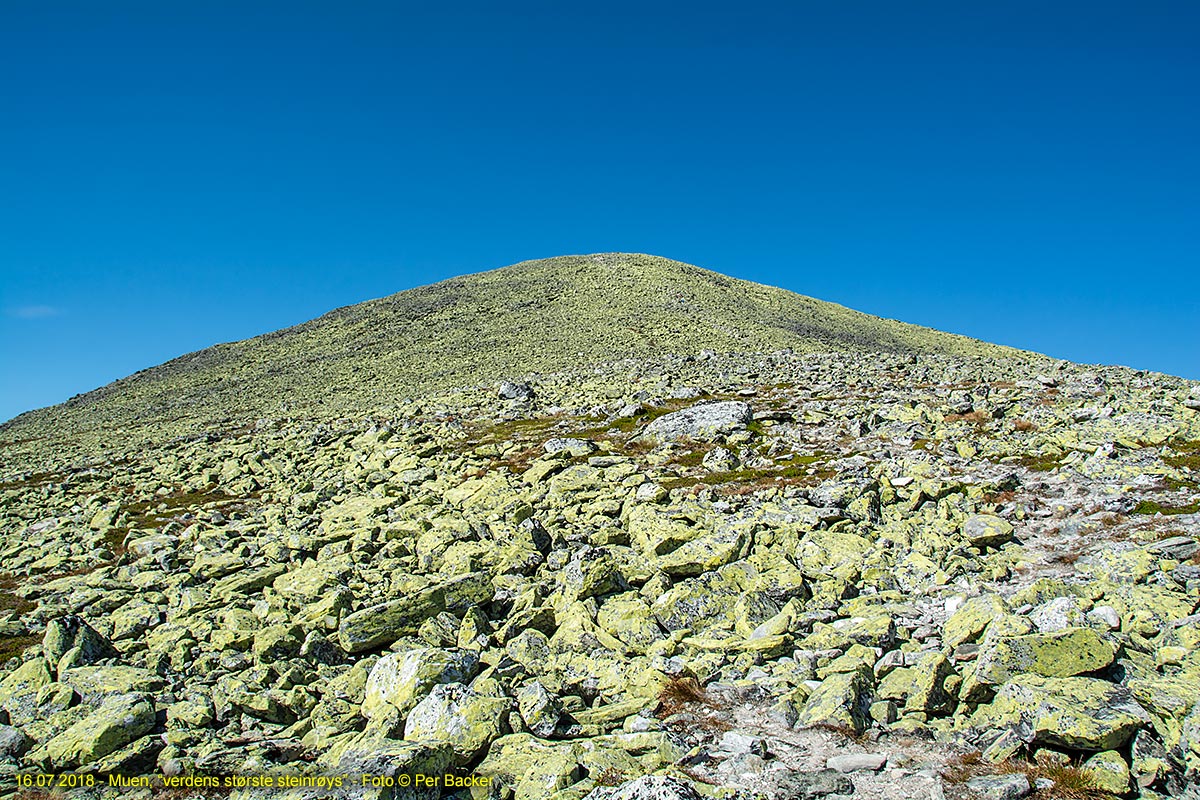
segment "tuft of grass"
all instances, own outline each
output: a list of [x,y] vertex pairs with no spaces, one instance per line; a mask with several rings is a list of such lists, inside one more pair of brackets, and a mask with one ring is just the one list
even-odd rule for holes
[[1115,796],[1099,788],[1090,770],[1076,766],[1062,765],[1039,766],[1032,767],[1029,771],[1031,785],[1037,778],[1045,778],[1053,781],[1053,786],[1035,791],[1033,795],[1037,800],[1111,800]]
[[1038,430],[1038,426],[1034,423],[1028,420],[1018,418],[1014,420],[1013,425],[1014,429],[1020,432],[1034,432]]
[[1152,516],[1160,513],[1166,516],[1200,513],[1200,500],[1183,506],[1167,506],[1151,500],[1143,500],[1130,512],[1134,514]]
[[678,677],[667,680],[661,687],[658,698],[658,705],[656,712],[660,719],[685,711],[694,710],[698,707],[707,708],[713,708],[714,704],[712,699],[694,677]]
[[992,420],[991,413],[984,411],[974,411],[964,414],[951,414],[945,416],[944,421],[950,423],[962,421],[972,423],[979,426],[984,425]]
[[1062,466],[1061,456],[1044,454],[1030,454],[1021,457],[1014,462],[1018,465],[1035,472],[1049,472]]
[[1035,800],[1114,800],[1115,796],[1100,789],[1090,771],[1076,765],[1044,765],[1022,759],[1013,759],[997,764],[984,761],[980,752],[972,751],[950,760],[942,769],[942,776],[949,783],[959,785],[980,776],[1024,773],[1033,787],[1038,779],[1047,779],[1053,782],[1052,787],[1035,789],[1029,796]]

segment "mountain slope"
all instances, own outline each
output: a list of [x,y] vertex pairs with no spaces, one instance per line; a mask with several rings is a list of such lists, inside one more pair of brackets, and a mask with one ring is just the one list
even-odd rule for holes
[[555,371],[602,360],[693,353],[703,350],[757,352],[791,348],[800,351],[875,351],[997,356],[1016,355],[1017,351],[933,330],[879,318],[775,288],[738,280],[682,263],[648,255],[604,254],[538,260],[457,278],[340,309],[301,325],[243,341],[215,346],[138,373],[54,407],[25,414],[2,426],[0,444],[30,438],[123,436],[140,429],[158,435],[185,432],[216,421],[252,422],[257,417],[290,414],[342,415],[366,411],[427,390],[486,382],[527,373]]

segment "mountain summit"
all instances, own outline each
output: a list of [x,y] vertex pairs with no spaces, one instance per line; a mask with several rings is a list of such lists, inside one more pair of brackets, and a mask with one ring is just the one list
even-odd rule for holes
[[460,277],[335,310],[301,325],[238,342],[217,345],[140,372],[57,406],[24,414],[2,427],[4,441],[40,436],[124,435],[134,430],[181,433],[222,419],[248,423],[258,417],[316,413],[325,416],[360,413],[427,390],[482,383],[534,372],[551,372],[600,361],[695,353],[707,349],[720,352],[819,351],[867,351],[959,355],[1014,355],[1016,351],[958,336],[880,318],[776,288],[736,279],[683,263],[649,255],[611,253],[527,261],[499,269]]

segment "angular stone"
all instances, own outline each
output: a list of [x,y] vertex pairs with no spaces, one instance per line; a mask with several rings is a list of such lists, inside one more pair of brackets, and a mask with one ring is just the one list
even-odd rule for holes
[[850,728],[859,733],[865,731],[871,724],[870,713],[872,682],[869,670],[864,669],[849,673],[838,673],[825,678],[809,697],[796,722],[797,727],[824,725]]
[[704,530],[682,520],[676,518],[666,511],[655,506],[645,505],[636,505],[630,513],[628,525],[631,544],[649,559],[669,552],[702,534]]
[[966,782],[966,786],[973,792],[973,796],[985,800],[1018,800],[1028,796],[1033,790],[1026,775],[1020,773],[999,775],[985,775],[972,778]]
[[68,651],[79,648],[73,663],[77,666],[92,665],[103,659],[117,657],[119,654],[109,641],[88,624],[81,616],[70,615],[49,621],[43,640],[43,655],[51,664],[56,665]]
[[109,696],[98,708],[81,720],[47,742],[45,751],[56,769],[69,769],[91,763],[121,748],[151,730],[155,723],[155,708],[146,696],[139,694]]
[[693,576],[714,570],[741,557],[747,548],[747,536],[743,531],[731,528],[727,528],[708,534],[702,535],[686,543],[669,553],[658,558],[657,566],[671,576]]
[[574,438],[553,438],[544,443],[543,448],[547,454],[555,454],[564,453],[570,456],[576,457],[588,455],[594,452],[598,449],[595,443],[589,440]]
[[723,401],[712,403],[702,403],[679,411],[666,414],[650,422],[644,430],[645,434],[664,441],[672,441],[686,438],[702,440],[710,440],[719,435],[732,432],[752,421],[753,413],[749,405],[740,401]]
[[415,634],[425,620],[445,610],[445,593],[443,587],[432,587],[412,595],[385,602],[350,614],[341,621],[338,631],[339,643],[347,653],[354,654],[384,646],[401,637]]
[[54,677],[43,658],[35,658],[24,662],[0,682],[0,709],[7,713],[10,722],[20,725],[37,718],[41,715],[37,708],[37,698],[42,688],[52,683]]
[[974,515],[963,521],[962,532],[971,545],[978,547],[998,546],[1011,540],[1013,535],[1013,526],[1002,518],[992,515]]
[[273,625],[261,629],[255,633],[251,651],[254,658],[261,663],[269,664],[279,660],[296,657],[304,641],[304,631],[299,625]]
[[702,800],[702,796],[690,785],[675,777],[659,775],[646,775],[615,787],[597,787],[584,797],[584,800]]
[[549,693],[539,681],[532,681],[517,690],[516,696],[519,712],[526,726],[535,735],[541,738],[548,738],[554,733],[561,716],[561,705],[556,697]]
[[1129,766],[1122,755],[1118,752],[1109,750],[1097,753],[1085,761],[1081,766],[1097,789],[1115,795],[1124,795],[1131,789],[1131,775]]
[[373,719],[387,713],[390,707],[402,719],[438,684],[470,682],[479,669],[479,655],[473,650],[450,650],[435,648],[422,648],[385,655],[373,666],[366,680],[362,711],[364,718]]
[[943,630],[943,644],[950,648],[955,648],[962,644],[976,641],[992,621],[1008,612],[1003,598],[993,594],[986,594],[967,599],[947,620]]
[[1137,730],[1151,721],[1149,715],[1135,700],[1126,688],[1097,679],[1079,677],[1053,678],[1034,675],[1021,675],[1000,687],[992,703],[979,706],[970,720],[976,728],[1024,728],[1033,741],[1081,750],[1109,750],[1118,748],[1130,739]]
[[830,757],[826,764],[827,768],[836,770],[842,773],[848,773],[858,771],[879,771],[887,762],[887,756],[883,754],[862,753],[860,754],[847,754]]
[[975,672],[976,679],[985,684],[999,685],[1020,674],[1029,673],[1050,677],[1069,677],[1102,669],[1111,664],[1115,655],[1115,647],[1091,628],[1068,628],[1057,632],[1000,638],[985,643],[980,651]]
[[512,704],[511,698],[488,696],[476,693],[460,683],[446,683],[433,686],[429,694],[416,705],[407,716],[404,728],[404,740],[447,742],[453,747],[457,763],[466,764],[484,751],[491,742],[504,732],[504,720]]

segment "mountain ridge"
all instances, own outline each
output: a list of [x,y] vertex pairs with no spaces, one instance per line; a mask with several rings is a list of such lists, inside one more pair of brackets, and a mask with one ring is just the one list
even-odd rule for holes
[[88,439],[103,431],[126,433],[131,429],[177,434],[230,418],[244,421],[290,413],[355,414],[423,392],[529,374],[558,371],[593,362],[714,350],[722,352],[817,351],[871,351],[1001,357],[1029,356],[1021,351],[868,314],[778,288],[726,276],[697,266],[645,254],[603,253],[540,259],[461,276],[335,309],[308,321],[248,339],[218,344],[140,371],[54,406],[25,413],[0,426],[0,442],[60,434]]

